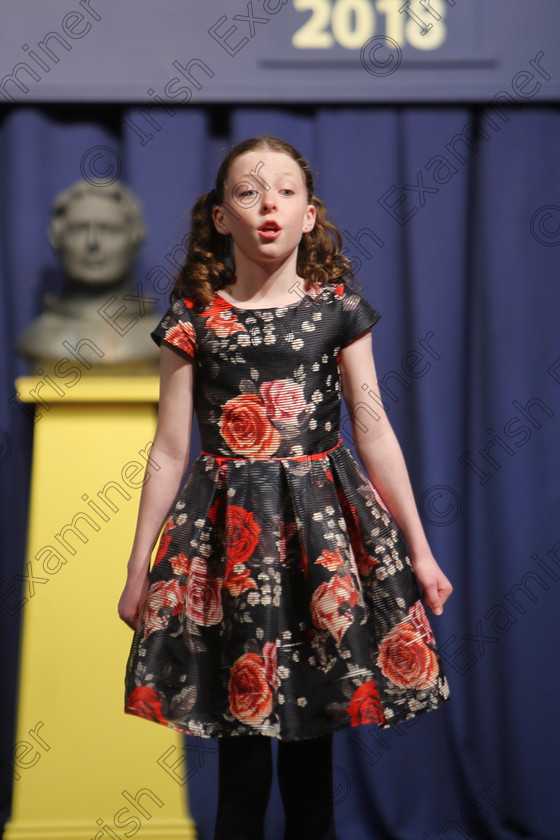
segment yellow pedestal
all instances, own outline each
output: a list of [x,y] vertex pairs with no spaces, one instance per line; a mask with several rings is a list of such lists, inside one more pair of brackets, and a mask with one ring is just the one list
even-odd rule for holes
[[131,548],[144,469],[155,430],[158,379],[151,377],[93,377],[80,383],[75,394],[68,392],[38,403],[37,380],[27,376],[16,381],[21,401],[34,403],[36,413],[27,557],[25,573],[17,732],[13,766],[14,784],[12,815],[4,830],[4,840],[98,840],[136,837],[157,840],[195,840],[195,827],[187,812],[185,781],[187,774],[181,736],[159,724],[124,714],[124,673],[133,632],[117,617],[117,604],[126,578],[126,564]]

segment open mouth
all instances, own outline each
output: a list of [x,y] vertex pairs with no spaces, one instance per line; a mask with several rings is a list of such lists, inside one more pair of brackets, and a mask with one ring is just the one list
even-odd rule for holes
[[272,221],[267,221],[258,229],[260,234],[266,238],[272,239],[276,237],[280,233],[281,229],[277,223]]

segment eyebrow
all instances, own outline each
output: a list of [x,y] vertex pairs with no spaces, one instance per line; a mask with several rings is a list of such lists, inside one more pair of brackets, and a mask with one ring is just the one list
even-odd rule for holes
[[[241,176],[240,181],[235,182],[238,183],[245,178],[249,180],[252,179],[261,185],[263,180],[266,181],[266,178],[257,175],[253,172],[248,172]],[[279,172],[278,175],[282,177],[285,176],[291,178],[297,183],[298,179],[296,175],[292,173],[288,172]]]
[[[242,176],[248,178],[252,177],[257,181],[265,179],[259,177],[261,176],[256,176],[254,172],[249,172]],[[278,175],[281,176],[285,176],[294,178],[294,180],[297,180],[297,176],[292,173],[288,172],[279,172]]]

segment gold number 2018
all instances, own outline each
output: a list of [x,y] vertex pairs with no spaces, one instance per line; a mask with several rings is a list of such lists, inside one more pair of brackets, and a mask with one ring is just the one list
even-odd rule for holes
[[338,44],[347,49],[360,49],[362,45],[376,34],[378,15],[385,18],[385,35],[402,46],[408,44],[414,48],[424,50],[435,50],[444,43],[447,33],[445,21],[446,3],[442,0],[309,0],[294,0],[294,8],[300,12],[311,11],[311,17],[292,35],[292,46],[301,49],[328,49]]

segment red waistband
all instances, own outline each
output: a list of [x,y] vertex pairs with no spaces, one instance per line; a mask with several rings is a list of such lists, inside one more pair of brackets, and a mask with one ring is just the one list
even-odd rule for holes
[[299,456],[293,456],[282,458],[253,458],[229,456],[218,455],[202,450],[200,455],[208,455],[214,458],[218,461],[233,460],[244,460],[251,461],[255,460],[262,461],[278,460],[281,461],[286,460],[303,461],[319,459],[338,448],[343,442],[341,437],[335,446],[321,453],[317,453]]

